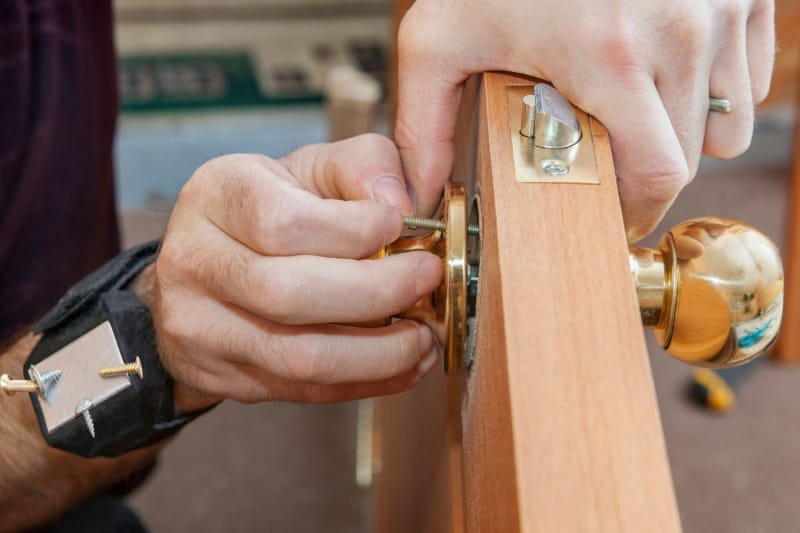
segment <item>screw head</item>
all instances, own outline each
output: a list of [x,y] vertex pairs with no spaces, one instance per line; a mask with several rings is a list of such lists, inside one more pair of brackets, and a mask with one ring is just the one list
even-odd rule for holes
[[39,394],[48,402],[50,395],[62,376],[62,372],[59,370],[54,370],[48,371],[43,374],[42,375],[34,365],[29,368],[29,372],[31,379],[39,386]]
[[542,162],[542,168],[545,173],[551,176],[562,176],[568,173],[569,169],[565,162],[560,160],[553,159],[549,159]]

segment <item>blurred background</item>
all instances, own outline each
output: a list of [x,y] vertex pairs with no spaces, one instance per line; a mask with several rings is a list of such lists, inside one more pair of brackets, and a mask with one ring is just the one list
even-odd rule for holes
[[[180,188],[196,168],[211,157],[232,152],[258,152],[277,157],[303,145],[330,138],[323,94],[327,75],[333,66],[348,65],[371,76],[384,90],[391,56],[393,2],[382,0],[116,0],[116,15],[122,109],[116,146],[117,192],[126,246],[160,236]],[[185,531],[372,532],[370,487],[356,482],[357,403],[317,407],[281,404],[248,406],[227,402],[186,428],[165,452],[154,475],[129,500],[151,531]],[[721,415],[689,401],[690,369],[672,360],[651,342],[650,353],[673,476],[684,529],[688,532],[800,532],[800,509],[796,503],[800,477],[800,367],[767,361],[754,366],[737,384],[735,409]],[[734,216],[754,224],[780,244],[784,243],[794,151],[794,134],[800,1],[777,1],[779,46],[772,96],[759,111],[753,145],[745,155],[731,162],[703,160],[698,177],[683,193],[655,235],[681,220],[702,215]],[[372,130],[388,133],[385,105],[377,105]]]

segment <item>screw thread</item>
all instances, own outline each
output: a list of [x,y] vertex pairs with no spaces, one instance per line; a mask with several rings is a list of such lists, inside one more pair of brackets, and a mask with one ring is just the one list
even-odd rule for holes
[[39,393],[39,386],[36,382],[28,380],[19,380],[11,379],[7,374],[3,374],[0,378],[0,389],[8,395],[10,396],[18,392]]
[[59,370],[52,370],[44,373],[40,375],[40,379],[42,387],[46,388],[58,382],[62,376],[62,372]]
[[[417,228],[437,230],[444,232],[446,228],[444,221],[419,217],[404,216],[403,221],[405,226],[413,228]],[[479,226],[475,224],[469,224],[467,228],[467,233],[471,235],[479,235]]]
[[95,438],[95,428],[93,419],[91,415],[88,410],[82,411],[82,414],[88,429],[92,437]]
[[110,378],[124,376],[135,373],[136,372],[135,368],[129,367],[125,368],[121,367],[110,367],[108,368],[104,368],[98,371],[99,375],[104,378]]
[[112,378],[125,376],[135,374],[141,379],[143,378],[143,372],[140,359],[137,355],[136,360],[132,363],[111,367],[102,368],[98,372],[99,375],[104,378]]

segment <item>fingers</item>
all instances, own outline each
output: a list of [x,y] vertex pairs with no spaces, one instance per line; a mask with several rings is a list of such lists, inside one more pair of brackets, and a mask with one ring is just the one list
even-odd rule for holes
[[686,48],[673,51],[671,61],[661,66],[656,72],[656,86],[675,136],[682,149],[688,173],[685,180],[693,179],[699,165],[709,113],[709,80],[715,48],[712,42],[710,13],[701,12],[700,20],[683,29],[682,35]]
[[689,170],[685,156],[659,94],[651,80],[644,78],[637,83],[628,83],[626,99],[613,98],[615,91],[604,91],[602,96],[611,100],[598,102],[595,108],[604,111],[597,115],[609,131],[613,150],[623,214],[629,242],[634,242],[649,233],[663,216],[689,178]]
[[[169,370],[188,385],[212,395],[229,397],[238,376],[240,364],[250,365],[254,374],[274,377],[298,386],[306,384],[326,385],[375,382],[393,378],[414,370],[420,371],[422,362],[436,356],[437,348],[429,328],[412,320],[402,320],[382,328],[361,328],[342,325],[286,326],[266,321],[242,310],[187,291],[182,298],[192,302],[192,306],[163,305],[159,316],[162,326],[159,344],[171,352]],[[197,346],[202,346],[203,352],[197,353]]]
[[709,112],[704,140],[703,151],[709,155],[719,158],[732,158],[742,154],[749,146],[752,138],[754,115],[753,90],[751,83],[747,52],[747,14],[741,10],[733,10],[728,15],[727,20],[723,19],[718,22],[728,27],[719,32],[725,39],[719,43],[710,76],[709,91],[712,96],[730,99],[734,107],[729,113]]
[[[252,365],[238,365],[241,372],[237,377],[237,394],[235,400],[248,403],[263,401],[267,399],[279,399],[283,401],[310,403],[331,403],[394,394],[405,391],[420,381],[425,374],[422,370],[423,366],[422,360],[418,367],[392,378],[370,382],[327,385],[308,383],[294,383],[265,373]],[[435,364],[436,353],[430,357]]]
[[453,140],[461,94],[461,86],[471,71],[470,65],[461,60],[456,62],[448,60],[452,54],[447,48],[447,43],[458,44],[458,35],[445,35],[453,25],[452,20],[445,24],[437,24],[435,14],[417,5],[411,8],[402,21],[398,36],[398,103],[395,130],[395,139],[402,155],[406,177],[414,193],[417,213],[424,216],[429,215],[435,210],[445,183],[449,176],[453,161]]
[[441,281],[443,270],[442,262],[433,254],[418,252],[401,254],[378,260],[325,259],[307,255],[291,257],[264,257],[238,245],[228,243],[224,234],[208,232],[202,247],[188,253],[174,254],[167,250],[169,257],[184,257],[166,265],[166,256],[160,267],[172,270],[169,278],[193,281],[224,301],[230,302],[264,318],[284,324],[313,324],[329,322],[360,322],[386,318],[410,308],[418,299],[434,290]]
[[[287,256],[305,254],[333,257],[363,258],[374,254],[383,246],[395,240],[402,230],[402,215],[398,210],[373,201],[359,201],[325,200],[300,187],[302,181],[314,177],[309,174],[294,182],[286,168],[263,156],[237,155],[215,160],[205,165],[202,173],[207,179],[192,180],[181,196],[195,196],[204,198],[204,215],[223,232],[252,250],[264,255],[282,255]],[[357,187],[355,180],[346,185],[348,174],[333,172],[341,187]]]
[[391,140],[376,134],[366,134],[331,144],[321,144],[304,147],[279,160],[299,182],[303,188],[323,198],[345,200],[373,200],[398,209],[407,214],[414,212],[407,191],[398,150]]
[[174,210],[156,266],[159,297],[154,314],[163,363],[179,382],[210,396],[248,400],[293,399],[325,401],[396,392],[413,384],[439,352],[430,327],[405,319],[386,327],[372,329],[341,325],[388,317],[405,310],[440,284],[443,267],[438,257],[418,251],[377,261],[355,259],[368,256],[400,235],[403,215],[396,205],[410,205],[402,178],[398,152],[388,140],[373,136],[364,136],[335,145],[315,145],[277,162],[263,156],[235,155],[222,157],[205,164],[186,185]]
[[749,72],[752,89],[752,97],[755,104],[760,104],[768,95],[774,63],[775,49],[775,5],[773,0],[754,0],[752,11],[747,21],[747,37],[746,44]]

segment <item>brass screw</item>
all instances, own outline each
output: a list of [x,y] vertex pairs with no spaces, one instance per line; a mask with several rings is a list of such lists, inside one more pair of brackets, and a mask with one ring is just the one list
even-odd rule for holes
[[139,356],[138,355],[133,363],[99,369],[98,374],[104,378],[112,378],[136,374],[141,379],[143,379],[143,370]]
[[16,380],[12,379],[6,374],[0,375],[0,387],[9,397],[17,392],[22,392],[37,393],[46,400],[49,400],[49,396],[53,389],[61,378],[62,374],[61,370],[53,370],[42,373],[39,373],[35,366],[31,366],[29,370],[32,380]]
[[35,381],[29,380],[23,380],[11,379],[7,374],[3,374],[0,377],[0,387],[6,395],[11,396],[18,392],[39,393],[39,386]]
[[[437,230],[444,232],[446,230],[445,223],[439,220],[416,217],[404,216],[403,219],[404,226],[414,229],[419,228]],[[470,224],[467,228],[467,233],[471,235],[479,235],[479,227],[475,224]]]

